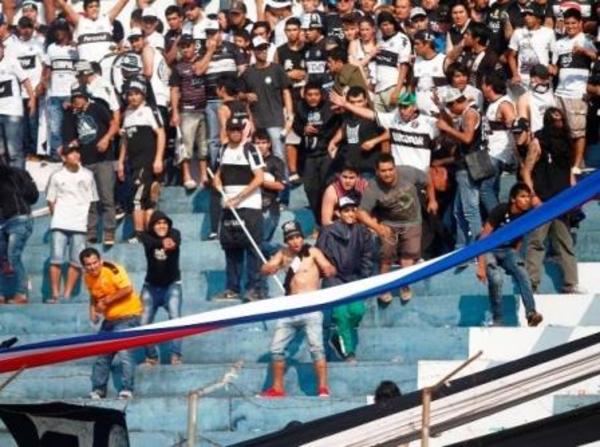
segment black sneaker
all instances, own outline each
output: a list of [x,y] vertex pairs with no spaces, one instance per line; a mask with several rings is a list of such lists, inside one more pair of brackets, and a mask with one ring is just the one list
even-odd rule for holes
[[262,292],[258,290],[254,289],[251,289],[247,291],[244,297],[245,300],[249,302],[258,301],[264,299],[264,296]]
[[98,242],[98,237],[95,235],[89,235],[87,238],[87,243],[90,244],[97,244]]
[[340,337],[337,333],[333,333],[330,338],[328,344],[329,342],[329,345],[332,349],[337,358],[341,360],[345,360],[346,356],[343,351],[342,342]]
[[527,318],[528,326],[533,327],[535,327],[539,325],[543,320],[543,316],[539,313],[535,311],[531,311],[533,312],[528,313],[526,317]]

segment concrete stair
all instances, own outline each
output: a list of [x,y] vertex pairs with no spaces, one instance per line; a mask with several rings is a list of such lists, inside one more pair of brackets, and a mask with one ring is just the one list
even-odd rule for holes
[[[293,420],[306,421],[365,405],[379,381],[389,379],[396,381],[405,393],[430,384],[479,349],[484,349],[484,358],[465,373],[509,360],[596,332],[600,326],[600,283],[597,279],[600,256],[600,208],[597,202],[590,202],[583,208],[587,216],[577,232],[577,250],[581,282],[587,295],[556,295],[560,280],[555,264],[549,259],[536,303],[545,320],[539,328],[526,328],[521,303],[507,279],[504,291],[504,319],[509,328],[483,328],[489,312],[487,288],[476,280],[473,265],[460,273],[449,271],[413,285],[413,300],[403,307],[397,299],[386,309],[379,309],[373,299],[367,301],[368,309],[358,334],[358,364],[350,365],[330,358],[329,370],[332,399],[315,398],[315,381],[308,349],[303,338],[299,337],[292,343],[286,376],[287,399],[273,401],[256,398],[256,394],[270,384],[269,353],[273,322],[237,326],[185,339],[183,345],[184,365],[174,367],[166,364],[152,368],[140,367],[137,372],[135,398],[125,407],[132,446],[159,447],[175,445],[186,438],[187,392],[217,382],[235,361],[245,360],[244,366],[231,386],[200,400],[197,445],[227,445],[280,429]],[[95,332],[87,317],[88,293],[78,289],[71,302],[55,305],[41,304],[48,295],[47,261],[49,254],[47,228],[49,217],[37,218],[25,254],[31,285],[31,304],[24,306],[0,306],[0,339],[16,335],[21,343]],[[182,259],[184,297],[183,311],[186,316],[232,304],[213,302],[210,297],[224,288],[224,256],[217,241],[206,241],[208,192],[203,190],[188,194],[181,188],[164,188],[159,207],[170,215],[183,234]],[[0,402],[24,402],[62,400],[92,404],[86,397],[90,390],[91,358],[26,371],[0,393]],[[476,436],[569,409],[600,395],[597,381],[591,380],[555,394],[481,420],[463,429],[449,431],[431,441],[435,446]],[[131,233],[131,223],[127,219],[118,226],[116,247],[102,252],[106,258],[126,265],[136,289],[141,289],[146,272],[142,246],[122,243]],[[307,235],[315,225],[301,187],[292,191],[290,208],[282,213],[281,222],[294,218],[300,221]],[[123,409],[126,405],[122,401],[107,399],[99,404]],[[0,426],[0,445],[10,447],[14,444]],[[515,179],[508,176],[502,178],[502,190],[505,195]],[[168,360],[167,344],[161,346],[163,361]],[[274,241],[281,243],[281,232],[278,228]],[[110,384],[109,394],[115,396],[115,384]],[[140,362],[144,359],[141,348],[136,354]],[[43,193],[36,207],[44,207]],[[1,383],[9,375],[0,375]],[[278,296],[274,286],[271,295]]]

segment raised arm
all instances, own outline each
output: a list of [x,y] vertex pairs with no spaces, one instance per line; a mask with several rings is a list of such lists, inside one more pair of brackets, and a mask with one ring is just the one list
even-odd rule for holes
[[77,26],[79,19],[79,15],[71,5],[65,0],[55,0],[57,7],[62,10],[65,14],[68,21],[75,26]]
[[112,22],[116,19],[128,2],[130,0],[117,0],[107,15],[110,21]]

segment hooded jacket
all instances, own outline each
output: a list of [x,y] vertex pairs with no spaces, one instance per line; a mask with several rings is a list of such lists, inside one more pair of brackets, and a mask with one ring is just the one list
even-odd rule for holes
[[329,287],[369,277],[373,270],[373,239],[369,230],[359,223],[348,225],[337,219],[333,224],[322,228],[316,245],[336,267],[337,271],[336,276],[324,280],[323,285]]
[[0,219],[3,220],[9,219],[15,216],[24,215],[29,215],[31,212],[31,206],[38,200],[39,194],[38,190],[30,174],[25,170],[0,164]]
[[[160,287],[164,287],[168,286],[174,282],[181,280],[181,274],[179,264],[181,236],[179,231],[173,228],[172,221],[165,213],[157,210],[152,215],[148,225],[148,229],[139,236],[143,244],[147,261],[147,271],[145,282],[150,285]],[[154,226],[157,221],[163,219],[167,221],[169,229],[165,237],[159,237],[154,230]],[[175,243],[176,247],[170,251],[163,248],[163,240],[170,237]]]

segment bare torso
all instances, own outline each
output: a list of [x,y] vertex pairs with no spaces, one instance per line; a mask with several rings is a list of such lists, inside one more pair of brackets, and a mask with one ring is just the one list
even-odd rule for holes
[[321,274],[317,263],[314,256],[314,248],[310,248],[310,255],[301,259],[287,248],[282,249],[283,259],[283,268],[286,272],[289,267],[295,272],[290,284],[290,290],[291,294],[295,294],[312,291],[316,290],[320,288],[320,278]]

